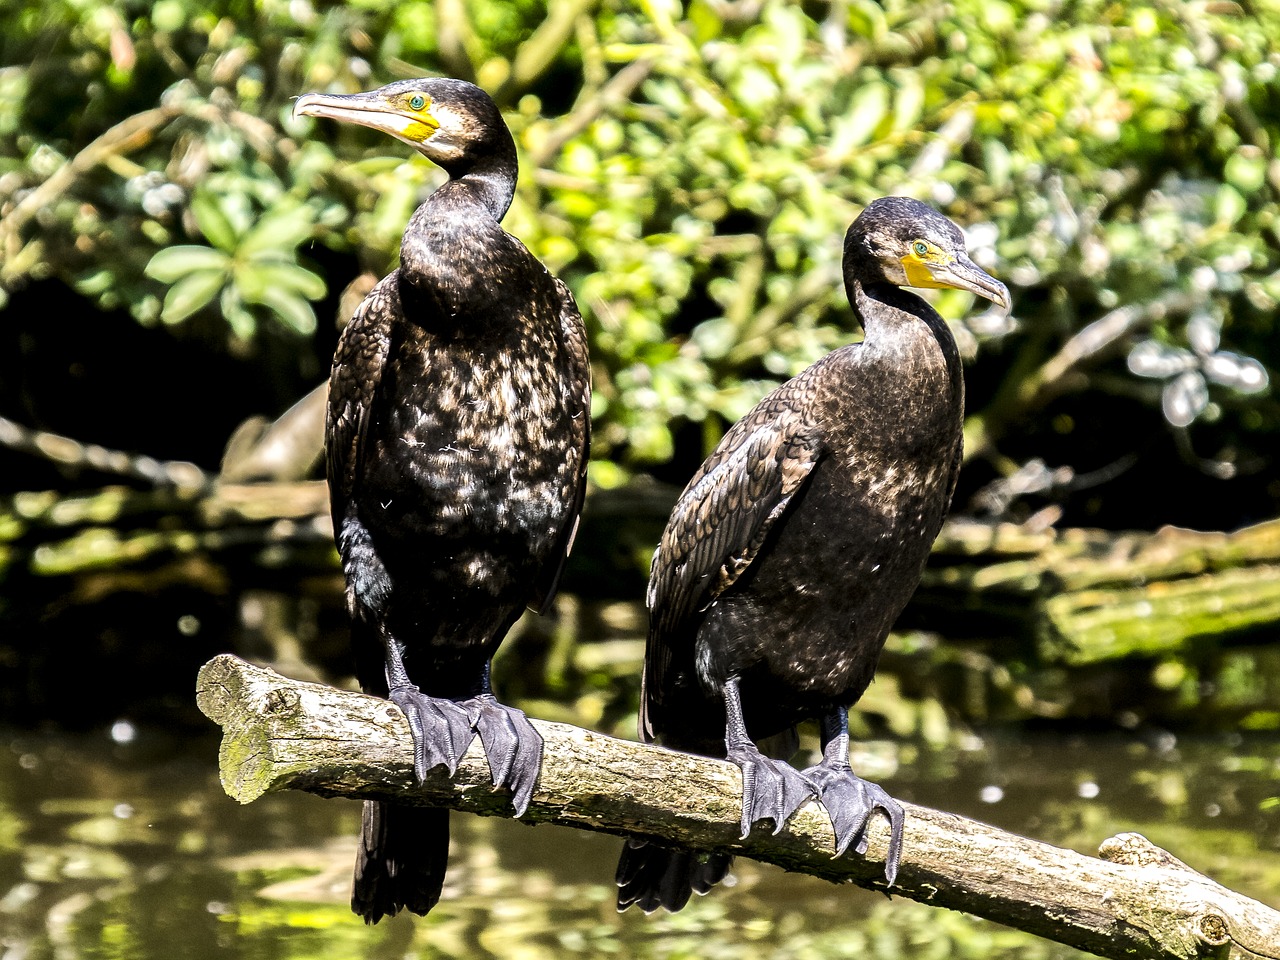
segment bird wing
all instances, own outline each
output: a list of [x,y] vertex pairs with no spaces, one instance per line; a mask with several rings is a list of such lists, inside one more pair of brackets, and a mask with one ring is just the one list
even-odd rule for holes
[[672,514],[653,560],[647,597],[650,619],[641,704],[641,734],[651,740],[655,732],[651,719],[661,706],[667,670],[682,644],[691,643],[695,622],[712,603],[735,583],[750,566],[771,529],[808,478],[823,452],[821,426],[804,416],[810,391],[806,378],[797,378],[777,388],[731,429],[682,494]]
[[578,458],[575,479],[573,504],[562,525],[554,552],[535,585],[535,592],[528,606],[540,613],[546,613],[555,595],[560,577],[576,536],[585,495],[591,431],[591,376],[587,337],[581,316],[571,292],[561,280],[553,277],[560,299],[560,317],[564,347],[569,361],[569,381],[578,389],[567,399],[573,430],[571,448]]
[[389,351],[392,325],[399,308],[397,271],[380,281],[361,303],[342,333],[331,368],[326,423],[326,459],[332,517],[336,535],[340,533],[355,487],[373,401]]

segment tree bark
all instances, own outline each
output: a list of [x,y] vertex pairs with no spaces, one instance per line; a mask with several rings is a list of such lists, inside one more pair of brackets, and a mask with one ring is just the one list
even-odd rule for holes
[[[1214,883],[1137,834],[1121,834],[1102,843],[1101,860],[1008,833],[973,820],[907,803],[902,866],[892,893],[937,906],[961,910],[1108,958],[1227,958],[1252,960],[1280,958],[1280,912]],[[411,738],[401,711],[386,700],[287,679],[227,655],[206,663],[198,678],[199,707],[224,729],[219,761],[225,790],[243,804],[273,790],[299,789],[330,797],[373,798],[454,808],[488,816],[511,816],[507,792],[493,788],[479,742],[473,743],[452,780],[436,768],[423,785],[413,783]],[[731,764],[615,739],[571,726],[534,720],[546,746],[541,776],[525,820],[647,838],[737,854],[830,880],[886,890],[882,874],[888,823],[876,817],[869,828],[870,855],[833,858],[831,826],[819,805],[808,803],[777,836],[758,826],[745,841],[737,837],[742,779]],[[611,879],[608,865],[601,865],[601,883]]]

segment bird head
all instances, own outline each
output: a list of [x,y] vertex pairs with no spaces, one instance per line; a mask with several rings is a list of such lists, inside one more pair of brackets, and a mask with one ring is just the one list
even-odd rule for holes
[[902,197],[884,197],[870,203],[849,228],[845,238],[844,265],[846,277],[856,277],[867,282],[885,282],[899,286],[961,289],[987,299],[1007,311],[1011,304],[1007,287],[977,266],[968,256],[962,232],[955,224],[926,204],[914,199]]
[[366,126],[386,133],[408,144],[452,174],[460,173],[477,160],[499,154],[515,153],[510,133],[492,99],[480,88],[468,82],[446,78],[427,78],[394,82],[369,92],[346,95],[319,93],[308,93],[294,100],[293,115],[319,117]]

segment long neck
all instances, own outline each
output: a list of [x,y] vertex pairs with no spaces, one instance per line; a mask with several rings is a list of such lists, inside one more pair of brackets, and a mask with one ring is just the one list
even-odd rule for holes
[[441,164],[451,177],[428,201],[449,201],[457,194],[465,195],[468,200],[483,207],[495,221],[501,221],[514,197],[518,171],[518,160],[513,139],[507,127],[500,122],[491,126],[485,141],[474,145],[459,158],[450,162]]
[[436,191],[416,210],[405,229],[400,248],[400,291],[408,313],[421,322],[449,326],[456,322],[473,328],[475,308],[492,298],[492,286],[500,281],[517,244],[499,225],[514,195],[516,168],[514,145],[509,152],[489,154],[464,168],[459,162],[449,166],[450,179]]
[[948,325],[930,305],[917,295],[885,282],[870,282],[854,277],[847,281],[850,301],[865,331],[865,339],[861,348],[869,362],[882,362],[898,370],[899,377],[940,377],[950,388],[963,405],[963,372],[958,347]]
[[949,363],[959,363],[958,349],[949,327],[936,311],[922,298],[893,284],[882,282],[870,282],[851,277],[846,283],[849,299],[864,329],[867,343],[926,339],[935,340]]

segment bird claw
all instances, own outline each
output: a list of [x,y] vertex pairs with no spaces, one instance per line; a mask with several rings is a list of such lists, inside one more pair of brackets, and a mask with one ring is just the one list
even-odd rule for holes
[[806,801],[819,795],[818,785],[807,775],[784,762],[767,758],[753,745],[731,747],[726,757],[741,769],[743,781],[742,828],[741,838],[745,840],[755,822],[765,819],[773,819],[775,836],[790,818]]
[[821,801],[828,813],[835,836],[837,857],[842,855],[851,844],[860,856],[868,852],[867,826],[876,809],[883,811],[890,823],[890,838],[885,863],[885,878],[890,887],[895,882],[901,858],[904,812],[902,806],[880,786],[857,777],[846,764],[824,762],[803,771],[818,788]]
[[430,697],[422,693],[415,685],[405,685],[391,690],[388,698],[403,711],[409,723],[414,747],[414,772],[416,781],[421,784],[426,778],[428,771],[437,766],[444,766],[450,775],[454,774],[474,735],[468,712],[461,705],[449,700]]
[[471,725],[477,732],[484,747],[494,786],[511,789],[515,816],[520,817],[528,807],[540,769],[544,741],[521,710],[501,704],[491,694],[482,694],[463,702]]

